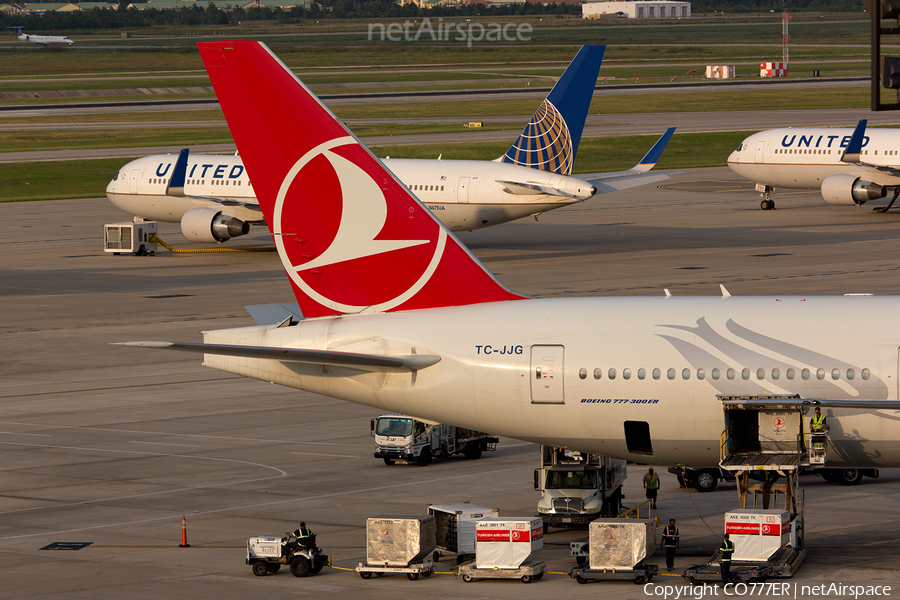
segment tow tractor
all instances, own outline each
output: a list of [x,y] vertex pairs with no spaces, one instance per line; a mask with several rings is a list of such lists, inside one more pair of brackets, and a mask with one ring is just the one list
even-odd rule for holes
[[283,565],[288,565],[292,574],[297,577],[305,577],[311,574],[316,575],[328,564],[328,557],[316,545],[315,535],[309,536],[305,544],[301,546],[292,533],[286,533],[284,538],[257,536],[248,539],[246,564],[250,565],[254,575],[261,576],[277,573]]

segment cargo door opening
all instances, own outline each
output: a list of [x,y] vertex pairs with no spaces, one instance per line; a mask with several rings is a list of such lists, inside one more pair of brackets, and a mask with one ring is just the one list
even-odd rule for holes
[[625,439],[627,448],[630,453],[651,455],[653,454],[652,443],[648,423],[641,421],[624,421],[624,427]]

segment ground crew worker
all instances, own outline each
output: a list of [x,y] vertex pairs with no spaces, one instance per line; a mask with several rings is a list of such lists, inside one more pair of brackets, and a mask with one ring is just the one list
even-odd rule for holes
[[669,525],[665,527],[663,531],[662,544],[665,549],[667,570],[672,572],[674,565],[675,550],[679,547],[680,543],[678,528],[675,526],[676,520],[671,518],[669,521]]
[[825,432],[827,427],[826,422],[826,416],[822,414],[819,407],[817,406],[814,411],[814,415],[812,417],[810,421],[810,431],[813,433],[821,433]]
[[651,500],[651,505],[653,509],[657,508],[656,504],[657,494],[659,487],[659,476],[654,471],[652,467],[648,469],[648,473],[643,478],[643,484],[646,491],[646,498]]
[[311,530],[307,528],[305,522],[301,522],[299,528],[293,532],[293,536],[296,538],[297,546],[300,548],[304,548],[310,546],[311,539],[314,534]]
[[725,533],[723,539],[723,543],[720,549],[722,553],[720,565],[721,576],[723,587],[730,582],[730,569],[733,550],[734,552],[734,543],[729,540],[729,534]]

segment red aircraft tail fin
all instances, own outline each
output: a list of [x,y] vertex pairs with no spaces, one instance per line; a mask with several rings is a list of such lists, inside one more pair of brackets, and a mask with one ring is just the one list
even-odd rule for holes
[[251,41],[224,41],[197,44],[205,65],[303,313],[306,317],[365,312],[382,312],[462,305],[523,298],[503,286],[408,190],[263,43]]

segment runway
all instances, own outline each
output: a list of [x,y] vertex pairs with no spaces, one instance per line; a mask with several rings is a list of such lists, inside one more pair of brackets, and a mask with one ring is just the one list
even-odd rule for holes
[[[867,109],[849,109],[809,110],[732,111],[697,113],[664,113],[592,114],[587,117],[583,137],[596,137],[630,135],[660,135],[669,127],[678,127],[675,134],[735,131],[751,131],[779,127],[807,127],[824,126],[853,128],[860,119],[868,119],[870,126],[900,125],[900,114],[896,111],[872,112]],[[508,129],[483,131],[461,128],[465,118],[367,119],[347,119],[350,130],[359,125],[459,124],[461,131],[456,133],[362,136],[362,141],[370,146],[427,144],[513,141],[531,115],[499,117],[471,117],[486,124],[510,124]],[[177,154],[184,146],[141,146],[135,147],[74,150],[41,150],[0,153],[0,162],[31,162],[141,156],[166,153]],[[28,129],[77,129],[130,128],[129,124],[28,124],[4,124],[0,120],[0,131],[20,131]],[[221,144],[203,144],[191,146],[192,153],[233,153],[237,150],[233,143]],[[193,121],[186,123],[158,122],[159,127],[226,127],[225,122]],[[133,123],[136,134],[148,124]]]
[[[149,339],[199,341],[200,330],[252,325],[244,305],[293,301],[281,264],[274,254],[203,254],[145,257],[105,255],[101,249],[101,225],[129,219],[103,198],[0,204],[0,272],[2,276],[0,431],[2,487],[0,494],[0,571],[4,597],[118,599],[280,597],[354,598],[387,596],[401,600],[429,598],[644,598],[645,591],[629,582],[581,585],[558,573],[572,568],[567,545],[584,531],[550,530],[542,556],[552,573],[536,584],[493,580],[466,584],[447,574],[413,582],[398,576],[366,581],[338,568],[301,580],[285,572],[258,579],[244,563],[247,536],[279,535],[306,520],[337,567],[352,568],[365,557],[365,518],[383,513],[425,515],[427,503],[470,502],[500,509],[503,516],[534,515],[538,498],[531,485],[538,450],[531,444],[503,438],[498,451],[476,461],[448,460],[425,467],[387,466],[372,457],[371,409],[205,369],[198,357],[109,346],[110,342]],[[718,295],[721,283],[734,295],[898,293],[900,212],[877,214],[864,207],[831,207],[812,192],[777,193],[778,211],[761,211],[751,184],[720,168],[687,171],[658,187],[634,188],[530,219],[458,236],[501,280],[515,291],[537,296],[596,295]],[[900,470],[884,470],[879,478],[848,489],[805,477],[808,559],[791,584],[891,585],[898,595]],[[688,495],[660,465],[663,474],[658,517],[678,519],[682,540],[676,570],[705,561],[717,546],[723,511],[736,507],[734,485],[709,494]],[[625,504],[642,500],[641,478],[646,466],[629,465]],[[161,238],[184,247],[176,225],[161,224]],[[92,542],[81,550],[41,550],[54,542]],[[264,245],[268,237],[258,231],[234,246]],[[182,515],[186,516],[190,548],[179,548]],[[683,584],[663,573],[652,584]],[[455,560],[439,562],[441,572],[451,572]]]

